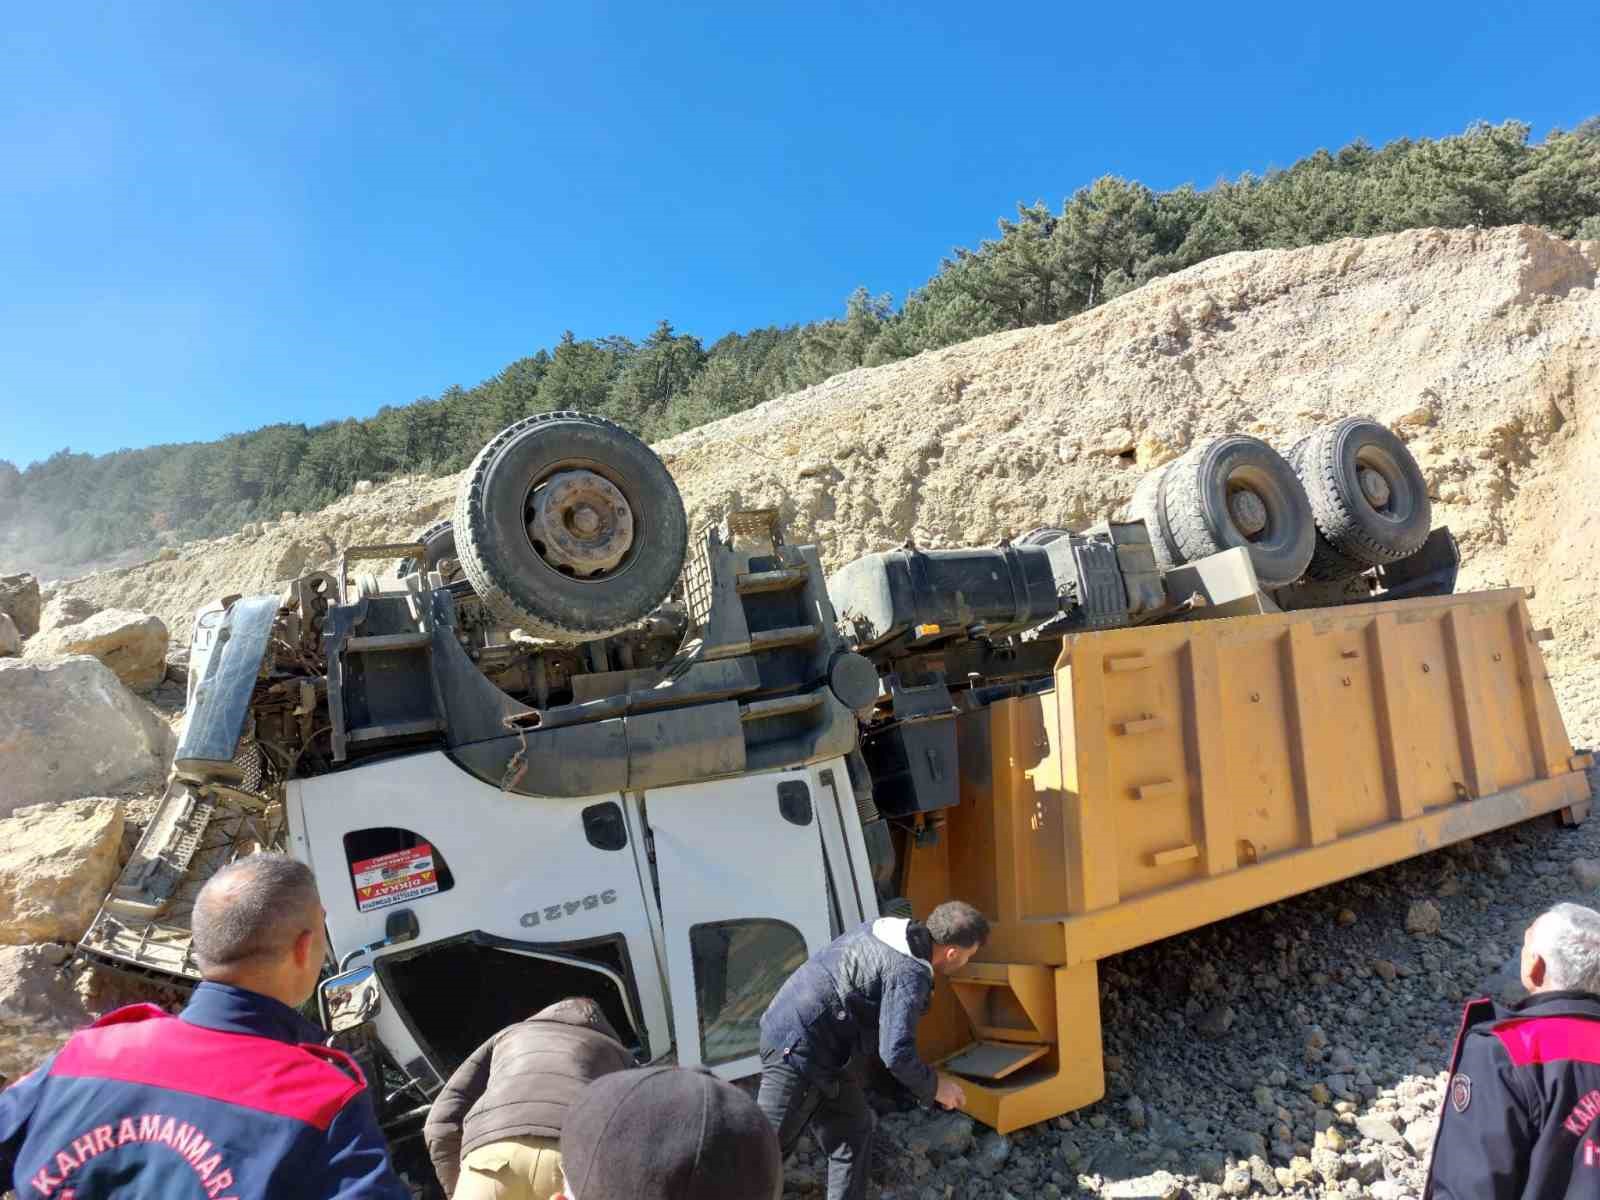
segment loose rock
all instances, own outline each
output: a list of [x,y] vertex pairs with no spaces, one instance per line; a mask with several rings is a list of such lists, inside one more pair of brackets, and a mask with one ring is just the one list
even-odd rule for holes
[[74,942],[86,931],[117,874],[123,829],[123,809],[119,800],[87,799],[25,808],[0,821],[0,943],[16,945],[51,941]]
[[965,1154],[973,1144],[975,1124],[971,1117],[959,1112],[946,1112],[938,1115],[927,1126],[926,1134],[932,1146],[948,1154],[957,1155]]
[[1108,1200],[1179,1200],[1188,1193],[1179,1179],[1167,1171],[1158,1171],[1151,1174],[1108,1182],[1100,1191],[1100,1195]]
[[1011,1154],[1012,1144],[1009,1138],[1002,1134],[990,1133],[979,1140],[974,1157],[980,1166],[995,1172],[1004,1166]]
[[68,800],[154,782],[164,776],[174,747],[174,734],[145,703],[129,692],[106,666],[91,657],[79,656],[58,662],[0,659],[0,760],[4,761],[4,780],[0,790],[0,817],[24,806]]
[[12,1080],[33,1069],[41,1059],[54,1052],[75,1028],[88,1024],[91,1018],[62,969],[70,955],[69,947],[56,945],[0,946],[0,1074]]
[[71,594],[54,595],[45,605],[40,618],[39,632],[44,633],[80,623],[101,610],[99,606],[85,597]]
[[40,625],[40,587],[37,579],[29,572],[0,576],[0,611],[10,617],[21,637],[27,638],[38,632]]
[[1418,935],[1434,935],[1439,933],[1441,926],[1441,914],[1437,906],[1431,900],[1420,900],[1412,903],[1408,910],[1405,922],[1406,932]]
[[1578,886],[1587,890],[1593,890],[1600,887],[1600,859],[1588,858],[1579,858],[1572,861],[1569,868],[1574,880]]
[[1136,438],[1132,430],[1125,427],[1115,427],[1104,432],[1092,453],[1103,456],[1112,457],[1133,453],[1136,448]]
[[1356,1126],[1361,1135],[1370,1140],[1385,1144],[1395,1144],[1402,1141],[1402,1136],[1391,1117],[1376,1114],[1367,1114],[1356,1118]]
[[1253,1180],[1249,1165],[1240,1165],[1229,1167],[1225,1172],[1222,1184],[1222,1190],[1226,1195],[1240,1197],[1247,1195],[1251,1189]]
[[111,669],[126,686],[136,691],[149,691],[161,683],[166,674],[165,657],[169,641],[167,628],[160,619],[145,613],[114,609],[98,612],[73,625],[57,628],[31,641],[27,648],[27,658],[38,660],[86,654],[98,659]]
[[1403,1135],[1404,1141],[1418,1159],[1426,1160],[1432,1148],[1437,1132],[1437,1123],[1434,1117],[1413,1122],[1406,1127]]
[[1209,1010],[1199,1024],[1199,1030],[1205,1037],[1216,1038],[1224,1037],[1232,1025],[1235,1018],[1234,1010],[1229,1005],[1218,1005]]

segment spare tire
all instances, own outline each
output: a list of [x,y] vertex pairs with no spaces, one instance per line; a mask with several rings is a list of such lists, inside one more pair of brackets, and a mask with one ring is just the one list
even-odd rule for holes
[[396,574],[402,577],[415,572],[425,573],[439,569],[444,562],[444,582],[448,583],[463,575],[456,555],[453,521],[443,520],[425,529],[416,535],[413,540],[423,545],[423,559],[421,563],[409,557],[400,560]]
[[1321,427],[1293,446],[1289,456],[1308,496],[1318,536],[1317,555],[1311,569],[1315,578],[1336,579],[1409,556],[1420,548],[1431,530],[1431,506],[1422,472],[1405,444],[1386,427],[1368,417],[1349,417]]
[[1156,485],[1138,498],[1147,509],[1153,507],[1165,537],[1158,539],[1152,530],[1152,545],[1163,541],[1165,554],[1176,566],[1239,546],[1248,548],[1257,579],[1264,589],[1291,585],[1303,575],[1315,548],[1315,529],[1307,496],[1291,465],[1263,440],[1243,435],[1231,435],[1195,446],[1165,468]]
[[538,414],[510,426],[490,441],[470,464],[458,491],[453,530],[458,558],[475,591],[498,620],[536,636],[574,644],[612,635],[641,620],[660,604],[679,578],[687,548],[687,523],[679,490],[661,461],[647,445],[608,419],[572,412]]

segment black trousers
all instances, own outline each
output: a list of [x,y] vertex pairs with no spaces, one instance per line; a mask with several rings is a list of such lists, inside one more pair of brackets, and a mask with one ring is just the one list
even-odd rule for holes
[[809,1123],[816,1141],[829,1160],[826,1200],[864,1200],[868,1180],[871,1144],[877,1120],[858,1079],[844,1074],[824,1085],[809,1081],[777,1055],[763,1054],[763,1071],[757,1103],[777,1132],[783,1154],[786,1158]]

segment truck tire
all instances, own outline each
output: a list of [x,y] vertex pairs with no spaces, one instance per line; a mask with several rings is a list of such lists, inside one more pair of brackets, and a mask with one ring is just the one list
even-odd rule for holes
[[1161,509],[1160,497],[1163,479],[1170,463],[1147,472],[1136,487],[1127,509],[1127,519],[1144,521],[1158,568],[1164,571],[1183,564],[1173,545]]
[[484,447],[469,467],[458,490],[453,526],[457,555],[474,590],[497,618],[532,635],[568,644],[614,635],[647,616],[667,596],[680,575],[687,549],[687,523],[679,490],[659,458],[642,441],[607,419],[574,412],[551,412],[527,418],[503,430]]
[[[400,560],[396,574],[402,577],[413,572],[425,573],[439,568],[439,564],[446,559],[457,559],[453,521],[447,519],[438,522],[417,534],[413,540],[422,543],[424,548],[423,561],[419,564],[409,557]],[[445,583],[460,576],[461,572],[458,567],[446,574]]]
[[1387,427],[1368,417],[1350,417],[1322,426],[1293,446],[1289,456],[1308,496],[1318,536],[1318,554],[1313,566],[1317,578],[1336,579],[1409,556],[1421,547],[1431,529],[1431,507],[1422,473],[1406,446]]
[[[1370,569],[1368,564],[1348,558],[1332,547],[1319,530],[1316,537],[1314,551],[1305,576],[1306,580],[1324,584],[1348,581]],[[1300,455],[1308,439],[1302,439],[1291,447],[1285,456],[1295,470],[1297,475],[1301,474]]]
[[1304,575],[1315,548],[1315,529],[1307,496],[1291,465],[1263,440],[1243,435],[1230,435],[1197,445],[1166,467],[1158,485],[1156,503],[1159,520],[1165,527],[1168,552],[1183,564],[1239,546],[1248,547],[1259,585],[1266,589],[1287,586]]

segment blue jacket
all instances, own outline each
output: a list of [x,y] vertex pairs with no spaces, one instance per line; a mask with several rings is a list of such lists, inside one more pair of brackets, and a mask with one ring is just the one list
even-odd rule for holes
[[784,983],[760,1021],[763,1062],[785,1061],[809,1079],[826,1085],[844,1071],[851,1059],[876,1050],[887,1069],[921,1101],[933,1101],[938,1078],[916,1051],[916,1028],[933,995],[932,942],[923,926],[903,919],[882,918],[843,935],[812,957]]
[[1600,995],[1574,991],[1536,993],[1516,1005],[1498,1006],[1485,999],[1469,1004],[1451,1062],[1451,1073],[1423,1197],[1427,1200],[1543,1200],[1558,1197],[1600,1198]]
[[410,1193],[393,1172],[360,1071],[348,1057],[318,1044],[319,1030],[278,1000],[228,985],[201,983],[179,1018],[146,1003],[119,1009],[74,1036],[53,1057],[0,1095],[0,1180],[9,1178],[19,1200],[96,1200],[100,1197],[226,1200],[356,1197],[410,1200]]

